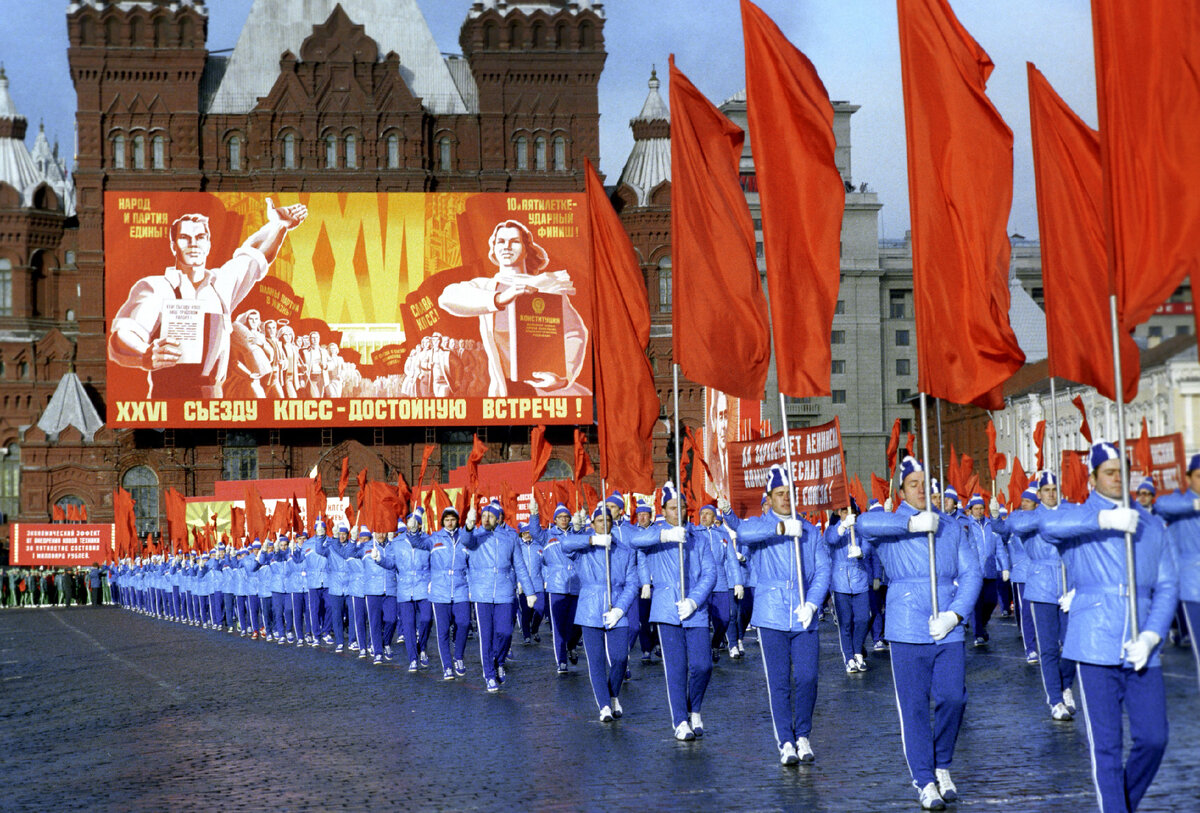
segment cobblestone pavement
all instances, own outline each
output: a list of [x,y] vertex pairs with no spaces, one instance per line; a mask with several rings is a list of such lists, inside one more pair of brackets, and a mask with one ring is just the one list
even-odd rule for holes
[[[487,695],[469,645],[467,679],[444,683],[435,667],[408,675],[403,665],[378,666],[328,649],[285,647],[153,619],[112,608],[15,609],[0,613],[0,809],[166,810],[203,809],[614,810],[618,809],[861,810],[917,809],[903,756],[887,654],[874,653],[867,674],[846,676],[836,650],[836,628],[824,621],[819,697],[812,740],[818,761],[806,767],[784,768],[777,761],[758,646],[749,642],[747,659],[717,664],[704,707],[706,734],[698,743],[676,743],[671,736],[662,667],[631,662],[633,677],[622,694],[626,715],[615,724],[599,724],[582,665],[568,677],[556,677],[547,636],[530,648],[515,642],[509,684],[500,695]],[[1046,712],[1036,667],[1025,665],[1012,622],[997,618],[989,650],[967,649],[969,703],[953,769],[962,799],[950,809],[1094,810],[1084,722],[1053,723]],[[1170,648],[1165,663],[1172,740],[1162,767],[1142,810],[1200,810],[1200,697],[1191,651]]]

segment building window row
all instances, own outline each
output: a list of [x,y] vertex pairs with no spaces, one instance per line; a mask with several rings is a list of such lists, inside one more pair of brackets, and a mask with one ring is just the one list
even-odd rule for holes
[[114,169],[125,169],[144,170],[148,168],[155,170],[165,170],[167,166],[167,141],[165,136],[156,134],[149,137],[139,132],[129,137],[118,132],[111,139],[111,164]]
[[13,292],[12,288],[13,282],[11,261],[6,258],[0,258],[0,316],[11,316],[13,305]]
[[[532,169],[536,171],[546,171],[552,167],[554,171],[565,171],[567,167],[567,148],[566,139],[562,136],[555,136],[550,142],[544,135],[536,135],[532,141]],[[518,171],[527,171],[531,168],[530,157],[530,138],[523,134],[519,134],[513,139],[515,164]]]
[[[354,133],[343,135],[327,134],[321,141],[322,166],[326,169],[362,169],[359,153],[360,140]],[[281,146],[281,165],[283,169],[298,169],[298,138],[293,132],[285,132],[279,139]],[[382,150],[386,169],[401,169],[401,138],[395,133],[390,133],[383,139]],[[453,171],[454,156],[453,140],[447,135],[436,140],[436,163],[440,171]],[[236,134],[228,140],[228,163],[231,171],[242,171],[242,140]]]

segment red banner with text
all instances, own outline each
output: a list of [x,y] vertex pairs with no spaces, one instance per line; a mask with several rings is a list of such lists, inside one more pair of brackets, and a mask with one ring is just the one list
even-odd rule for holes
[[105,290],[108,325],[109,424],[124,427],[266,427],[416,425],[575,424],[592,422],[590,234],[582,194],[404,193],[221,193],[114,191],[105,195]]
[[[816,427],[789,430],[787,440],[790,445],[792,479],[796,490],[795,503],[797,512],[825,511],[849,505],[849,499],[839,421],[835,420]],[[730,484],[730,501],[735,514],[746,518],[760,514],[762,498],[771,467],[776,464],[786,465],[788,451],[782,431],[768,437],[729,444]]]
[[66,567],[89,566],[95,563],[102,563],[111,558],[115,549],[115,526],[111,524],[43,524],[13,523],[12,528],[9,565],[20,566],[55,566]]

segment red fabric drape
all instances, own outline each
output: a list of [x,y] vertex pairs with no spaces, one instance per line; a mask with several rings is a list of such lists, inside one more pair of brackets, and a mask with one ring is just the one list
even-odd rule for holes
[[530,456],[533,467],[530,481],[536,483],[544,474],[552,453],[552,449],[545,439],[545,426],[539,425],[531,430]]
[[1081,395],[1077,395],[1072,399],[1072,403],[1080,413],[1081,417],[1081,423],[1079,431],[1089,445],[1093,444],[1093,440],[1086,412]]

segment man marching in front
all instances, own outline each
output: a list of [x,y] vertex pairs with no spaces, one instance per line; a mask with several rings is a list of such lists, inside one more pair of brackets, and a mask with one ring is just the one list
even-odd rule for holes
[[[1162,523],[1140,505],[1122,506],[1122,468],[1117,447],[1103,442],[1093,446],[1090,453],[1092,493],[1082,505],[1061,505],[1058,510],[1043,513],[1038,522],[1041,537],[1060,549],[1074,592],[1062,656],[1077,662],[1080,700],[1088,731],[1094,779],[1101,813],[1135,810],[1155,776],[1168,742],[1165,689],[1158,647],[1167,634],[1177,603],[1179,580],[1175,557]],[[1136,636],[1130,617],[1129,577],[1126,559],[1126,534],[1132,534],[1138,619]],[[1123,765],[1123,708],[1129,715],[1132,748]]]
[[[903,502],[896,512],[868,511],[857,520],[862,532],[870,538],[889,578],[886,606],[888,640],[904,751],[923,810],[940,810],[958,795],[949,770],[966,703],[963,619],[972,612],[983,580],[976,551],[957,520],[928,509],[923,465],[910,456],[901,462],[899,492]],[[930,533],[934,534],[938,614],[932,612],[929,541]],[[932,698],[935,718],[930,728],[929,703]]]

